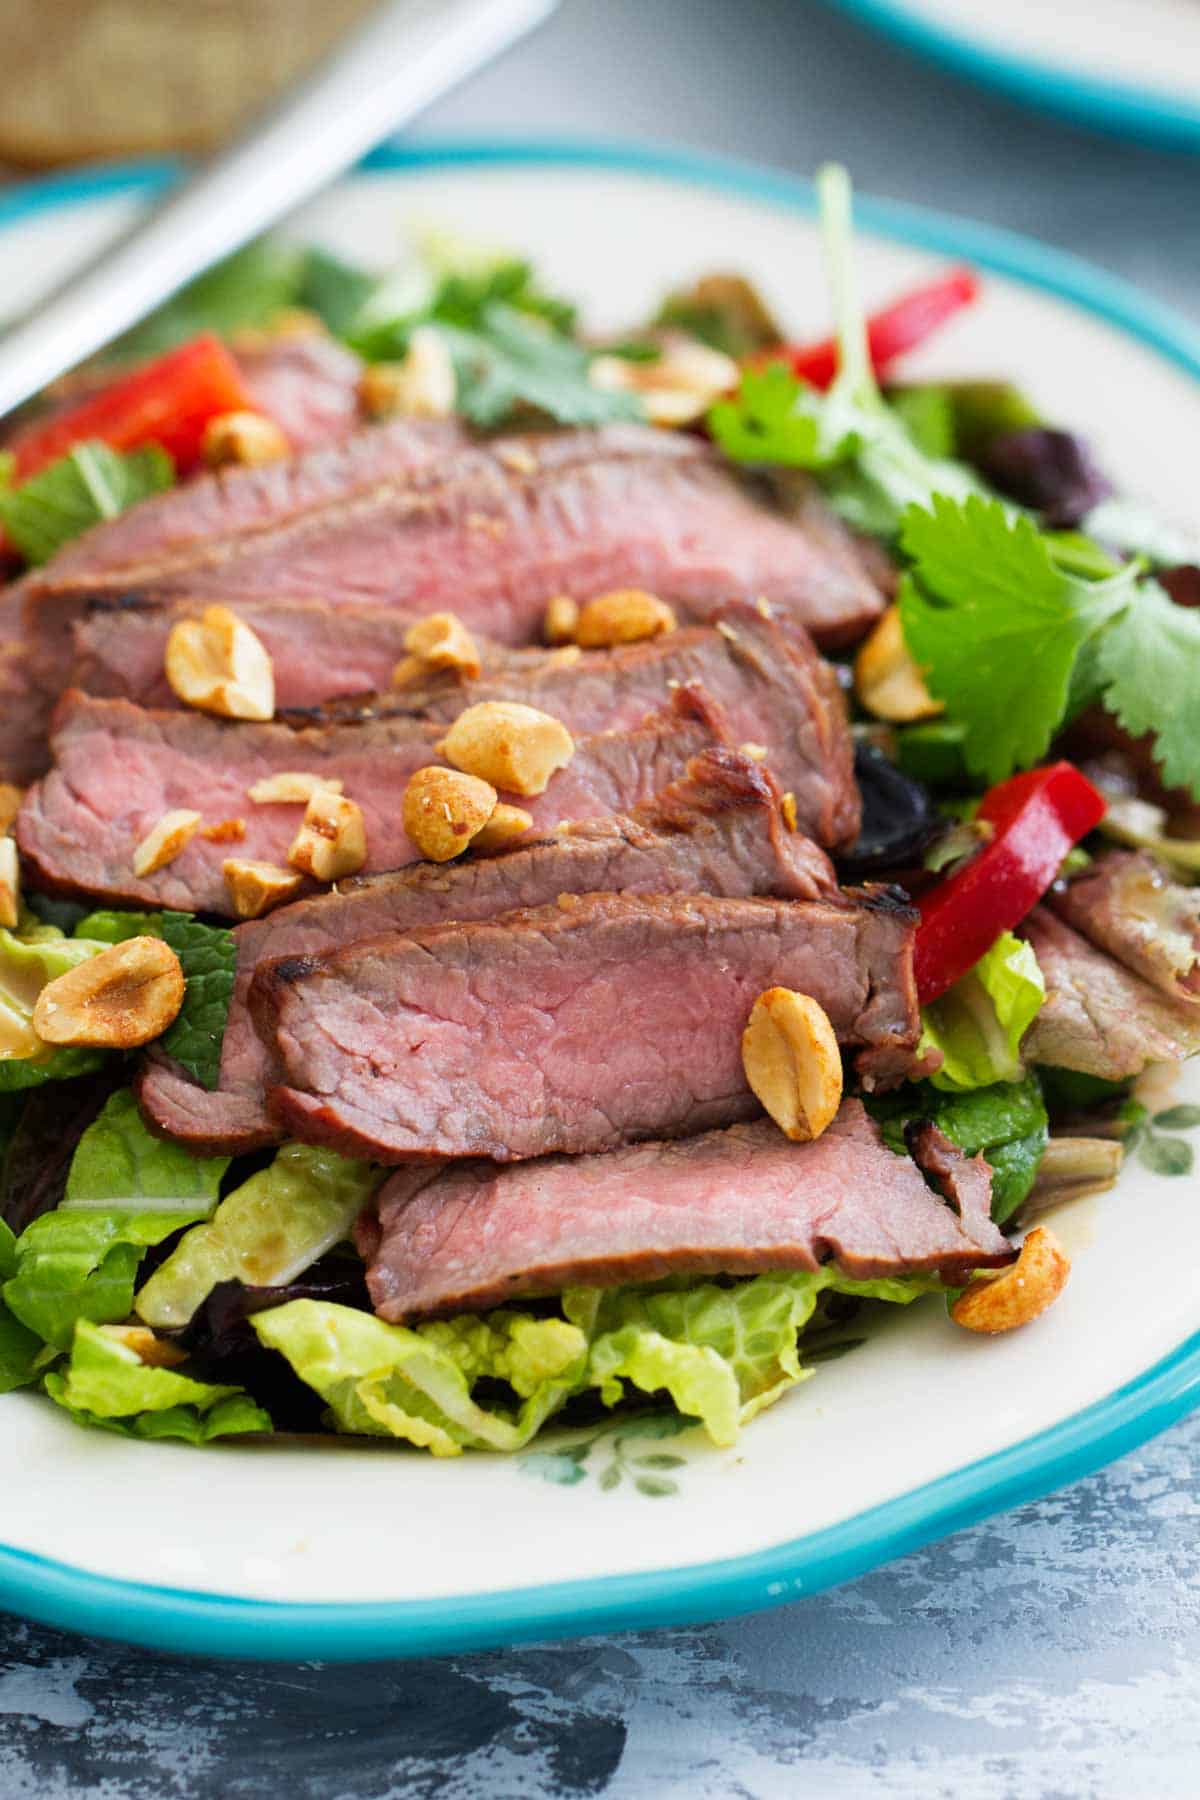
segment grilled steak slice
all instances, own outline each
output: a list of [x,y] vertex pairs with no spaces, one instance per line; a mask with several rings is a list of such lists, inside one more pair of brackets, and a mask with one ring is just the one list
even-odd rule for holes
[[[404,715],[449,722],[467,705],[490,698],[524,701],[561,719],[576,736],[632,727],[666,702],[675,686],[698,683],[723,707],[734,741],[761,743],[784,790],[794,795],[799,828],[826,845],[842,847],[858,836],[859,802],[844,703],[833,672],[816,654],[806,633],[739,604],[723,608],[716,627],[697,626],[607,652],[517,650],[484,642],[487,673],[472,683],[448,676],[386,692],[394,665],[404,654],[405,617],[388,609],[338,609],[302,601],[240,604],[239,616],[259,634],[273,660],[278,705],[297,724],[296,710],[320,706],[324,718],[348,722]],[[175,707],[163,668],[166,637],[178,616],[194,616],[203,608],[183,601],[170,608],[118,602],[96,603],[75,629],[77,655],[73,684],[92,694],[126,697],[144,706]],[[336,707],[321,704],[345,695],[359,697]]]
[[273,335],[259,346],[235,345],[238,360],[257,407],[278,423],[295,453],[342,440],[362,424],[358,392],[363,363],[350,349],[322,331],[309,333]]
[[[297,804],[255,804],[247,793],[252,784],[274,773],[299,769],[339,780],[364,814],[368,852],[364,873],[396,868],[418,859],[401,823],[403,792],[414,770],[436,762],[441,725],[405,718],[295,731],[276,723],[229,723],[192,712],[157,712],[71,693],[63,697],[53,741],[56,766],[26,795],[17,826],[20,850],[35,881],[52,891],[132,904],[159,906],[231,916],[221,865],[230,854],[284,865],[303,813]],[[685,771],[688,759],[724,736],[719,715],[699,690],[679,689],[668,706],[634,730],[579,739],[571,762],[552,777],[545,794],[522,801],[539,836],[564,821],[608,816],[646,801]],[[174,862],[140,879],[132,869],[135,848],[166,812],[198,803],[209,825],[239,819],[246,829],[236,843],[194,836]]]
[[[629,425],[463,444],[453,428],[406,425],[362,432],[343,445],[283,464],[194,482],[87,534],[25,583],[29,674],[50,705],[70,669],[70,627],[87,600],[103,593],[141,591],[157,598],[263,599],[282,591],[338,604],[395,605],[411,615],[453,609],[473,628],[507,643],[527,643],[537,636],[546,601],[557,592],[591,594],[621,586],[649,586],[701,619],[728,599],[764,594],[826,644],[858,636],[883,605],[849,536],[824,508],[809,502],[801,519],[787,516],[731,471],[700,440]],[[0,766],[21,760],[21,743],[0,738]]]
[[1146,854],[1112,850],[1101,856],[1087,872],[1048,898],[1047,903],[1060,918],[1164,994],[1177,1001],[1200,1002],[1200,890],[1177,883]]
[[826,1132],[814,1142],[793,1144],[770,1122],[742,1124],[682,1141],[629,1146],[604,1156],[557,1157],[501,1168],[486,1162],[459,1163],[428,1175],[401,1169],[382,1189],[378,1203],[381,1238],[367,1275],[375,1311],[391,1322],[490,1308],[524,1295],[546,1295],[574,1285],[610,1286],[680,1275],[742,1275],[796,1269],[811,1271],[830,1258],[855,1279],[934,1271],[955,1282],[977,1267],[1010,1263],[1016,1253],[989,1219],[963,1221],[929,1189],[916,1162],[890,1151],[859,1101],[847,1100]]
[[281,1134],[266,1108],[266,1088],[274,1078],[271,1054],[254,1029],[247,1003],[256,969],[270,958],[315,955],[378,935],[452,919],[473,920],[552,902],[563,892],[707,892],[731,896],[768,894],[841,903],[831,864],[812,842],[788,831],[781,818],[778,789],[763,770],[737,752],[713,748],[692,759],[685,776],[632,814],[567,826],[552,838],[491,857],[470,857],[440,866],[427,863],[342,885],[341,892],[318,895],[236,928],[239,964],[224,1038],[219,1085],[214,1093],[197,1086],[162,1054],[152,1054],[139,1080],[140,1104],[153,1125],[205,1153],[235,1153],[277,1141]]
[[1047,997],[1022,1045],[1026,1059],[1119,1081],[1138,1073],[1150,1062],[1182,1060],[1200,1050],[1200,1009],[1172,1001],[1134,973],[1114,961],[1042,906],[1027,918],[1021,931],[1035,950],[1047,986]]
[[275,1048],[286,1080],[271,1093],[272,1106],[288,1134],[387,1162],[482,1155],[509,1162],[548,1153],[600,1151],[643,1138],[689,1134],[754,1116],[758,1109],[741,1067],[740,1041],[753,1001],[766,988],[779,984],[811,994],[824,1007],[842,1043],[886,1055],[915,1045],[919,1026],[910,967],[914,914],[888,901],[839,906],[816,902],[599,894],[470,924],[448,923],[369,941],[328,956],[283,958],[259,973],[250,996],[258,1029]]

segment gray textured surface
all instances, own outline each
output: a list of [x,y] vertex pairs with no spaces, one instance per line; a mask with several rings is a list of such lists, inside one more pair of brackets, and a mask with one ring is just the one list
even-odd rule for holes
[[[390,1796],[542,1799],[817,1795],[829,1800],[1125,1797],[1141,1788],[1164,1800],[1200,1792],[1200,1499],[1196,1479],[1200,1421],[1191,1422],[1092,1480],[812,1601],[729,1625],[370,1669],[269,1668],[173,1661],[0,1620],[0,1795],[5,1800],[166,1800],[383,1799]],[[1200,239],[1194,207],[1200,163],[1092,138],[951,83],[804,0],[571,0],[546,33],[439,108],[429,124],[441,130],[567,131],[674,138],[807,171],[829,153],[847,160],[864,188],[994,220],[1077,249],[1200,315]]]

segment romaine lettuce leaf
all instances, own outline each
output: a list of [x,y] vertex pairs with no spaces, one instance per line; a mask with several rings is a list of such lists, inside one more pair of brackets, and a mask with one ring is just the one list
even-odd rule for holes
[[40,1040],[33,1028],[33,1010],[40,991],[49,982],[106,946],[96,941],[65,938],[52,927],[38,923],[31,915],[29,925],[15,932],[0,929],[0,1094],[84,1074],[102,1065],[102,1053],[89,1049],[51,1048]]
[[46,1375],[45,1390],[80,1423],[114,1426],[132,1435],[149,1438],[176,1437],[198,1443],[211,1441],[213,1437],[250,1432],[268,1432],[273,1428],[269,1416],[236,1387],[201,1382],[170,1369],[145,1365],[134,1349],[92,1323],[81,1319],[76,1327],[66,1368]]
[[219,1205],[211,1220],[190,1230],[139,1292],[135,1306],[139,1316],[154,1327],[183,1327],[219,1281],[237,1279],[249,1286],[276,1286],[292,1281],[328,1249],[349,1236],[353,1223],[382,1177],[368,1164],[346,1160],[330,1150],[286,1143],[268,1167],[249,1178]]
[[[503,1312],[426,1325],[413,1330],[388,1324],[364,1312],[333,1304],[301,1300],[255,1315],[251,1322],[262,1344],[282,1352],[297,1373],[328,1403],[339,1431],[401,1438],[438,1456],[457,1456],[465,1447],[511,1452],[524,1446],[570,1394],[582,1388],[588,1341],[582,1331],[563,1320]],[[516,1407],[477,1404],[471,1388],[484,1376],[509,1383],[519,1403]]]
[[208,1211],[204,1207],[191,1214],[114,1211],[54,1211],[35,1220],[15,1242],[16,1270],[2,1288],[2,1299],[18,1320],[47,1344],[63,1351],[70,1346],[77,1320],[82,1318],[98,1323],[123,1321],[131,1314],[135,1276],[146,1250]]
[[95,524],[118,516],[138,501],[171,487],[175,477],[171,457],[156,443],[123,454],[96,440],[75,445],[70,451],[14,488],[11,484],[11,465],[0,477],[0,521],[8,537],[31,564],[43,564],[64,545]]
[[[0,1300],[0,1395],[29,1384],[36,1379],[38,1358],[43,1348],[40,1339],[17,1320],[4,1303]],[[16,1271],[16,1239],[7,1224],[0,1218],[0,1281],[7,1281]]]
[[216,1205],[221,1180],[231,1158],[195,1158],[177,1143],[153,1136],[144,1125],[132,1090],[122,1089],[110,1096],[98,1118],[83,1132],[69,1170],[62,1208],[76,1210],[179,1211],[191,1217]]
[[1005,931],[966,976],[954,984],[943,997],[922,1009],[923,1030],[918,1053],[933,1049],[941,1050],[945,1059],[932,1080],[935,1087],[949,1091],[973,1089],[1022,1078],[1023,1070],[1019,1044],[1045,1000],[1045,985],[1033,947]]

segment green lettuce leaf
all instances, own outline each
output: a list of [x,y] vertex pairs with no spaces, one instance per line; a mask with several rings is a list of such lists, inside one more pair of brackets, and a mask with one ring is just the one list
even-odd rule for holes
[[922,1008],[923,1028],[919,1051],[942,1050],[945,1061],[932,1078],[933,1086],[946,1090],[972,1089],[1019,1080],[1024,1071],[1019,1046],[1045,999],[1045,985],[1033,947],[1005,931],[976,965],[938,1000]]
[[70,1166],[62,1209],[170,1212],[175,1209],[191,1217],[216,1205],[221,1181],[231,1159],[194,1157],[177,1143],[154,1136],[144,1125],[132,1090],[122,1089],[110,1096],[98,1118],[83,1133]]
[[146,1366],[132,1347],[84,1319],[77,1323],[66,1368],[46,1375],[45,1390],[80,1423],[113,1426],[133,1436],[148,1438],[178,1438],[201,1444],[219,1436],[272,1430],[271,1418],[237,1387],[204,1383],[167,1368]]
[[[250,1321],[263,1344],[283,1354],[299,1376],[327,1402],[338,1430],[357,1434],[396,1437],[443,1457],[460,1454],[466,1447],[510,1452],[522,1448],[571,1394],[582,1387],[588,1341],[581,1330],[563,1320],[502,1312],[427,1325],[414,1330],[388,1324],[368,1314],[330,1303],[300,1300],[254,1315]],[[518,1405],[479,1404],[471,1390],[484,1377],[507,1383]]]
[[16,1269],[0,1291],[10,1312],[45,1343],[59,1350],[68,1349],[80,1318],[99,1323],[124,1321],[131,1314],[136,1273],[146,1251],[206,1212],[205,1207],[194,1214],[115,1211],[52,1211],[35,1220],[15,1242]]
[[[0,1300],[0,1395],[31,1383],[37,1378],[37,1360],[43,1349],[41,1340],[17,1320],[4,1303]],[[6,1282],[16,1273],[16,1238],[7,1223],[0,1218],[0,1282]]]
[[179,958],[186,982],[185,998],[179,1014],[161,1040],[164,1050],[178,1061],[196,1081],[211,1091],[217,1085],[224,1032],[236,974],[237,948],[232,930],[204,925],[187,913],[165,912],[162,921],[162,937]]
[[73,935],[80,939],[94,940],[108,946],[142,935],[162,936],[164,915],[160,912],[143,912],[112,909],[104,909],[87,913],[76,924]]
[[151,445],[126,453],[117,452],[99,441],[82,443],[18,486],[11,486],[11,473],[0,490],[0,520],[7,535],[31,564],[43,564],[68,542],[101,521],[115,518],[135,503],[174,484],[174,468],[170,457],[160,446]]
[[897,1153],[905,1152],[904,1127],[913,1120],[931,1120],[968,1155],[984,1154],[992,1170],[992,1218],[1001,1225],[1014,1215],[1030,1192],[1049,1137],[1047,1112],[1038,1078],[1028,1074],[1023,1080],[960,1092],[937,1091],[928,1081],[909,1085],[889,1095],[867,1099],[868,1108],[880,1123],[885,1140]]
[[380,1172],[365,1163],[346,1160],[329,1150],[294,1143],[283,1146],[269,1166],[252,1176],[223,1200],[209,1221],[189,1231],[137,1294],[136,1311],[151,1326],[170,1328],[183,1327],[218,1282],[234,1278],[252,1286],[284,1285],[297,1277],[331,1247],[349,1237],[353,1223],[381,1180]]

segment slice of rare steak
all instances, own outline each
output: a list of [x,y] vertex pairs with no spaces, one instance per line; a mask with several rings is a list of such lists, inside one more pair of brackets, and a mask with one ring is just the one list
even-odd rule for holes
[[278,1141],[281,1134],[266,1105],[266,1088],[274,1080],[272,1056],[253,1026],[247,1003],[255,971],[273,958],[318,955],[369,938],[453,919],[472,920],[553,902],[562,892],[703,892],[731,896],[765,894],[842,903],[831,864],[812,842],[786,829],[778,789],[762,768],[734,750],[710,749],[691,759],[684,777],[632,813],[565,826],[552,837],[489,857],[468,857],[445,864],[417,863],[392,873],[341,884],[341,892],[316,895],[236,928],[237,977],[223,1042],[219,1083],[212,1093],[194,1083],[161,1053],[151,1053],[138,1082],[142,1109],[155,1126],[205,1153],[234,1153]]
[[1102,855],[1080,876],[1047,896],[1047,904],[1061,919],[1161,992],[1178,1001],[1200,1003],[1200,889],[1174,881],[1161,866],[1144,853],[1113,850]]
[[963,1220],[929,1188],[916,1161],[890,1151],[860,1101],[848,1099],[820,1139],[791,1143],[771,1122],[757,1121],[679,1141],[645,1143],[594,1156],[554,1157],[503,1167],[487,1162],[458,1162],[426,1176],[402,1169],[382,1188],[378,1201],[380,1236],[367,1276],[374,1309],[391,1322],[488,1309],[525,1295],[549,1295],[573,1285],[599,1287],[661,1280],[669,1276],[740,1275],[817,1268],[829,1258],[853,1278],[870,1279],[933,1271],[955,1283],[978,1267],[1010,1263],[1016,1252],[988,1218]]
[[683,1135],[753,1117],[759,1108],[742,1071],[741,1039],[754,999],[776,984],[809,994],[824,1008],[841,1043],[865,1051],[860,1064],[869,1082],[895,1072],[896,1055],[911,1058],[920,1028],[912,975],[913,912],[888,894],[859,897],[857,904],[599,894],[468,924],[450,923],[382,937],[327,956],[283,958],[255,979],[251,1000],[259,1030],[274,1046],[285,1078],[270,1100],[288,1134],[382,1161],[474,1156],[513,1161],[548,1153],[600,1151],[645,1137]]

